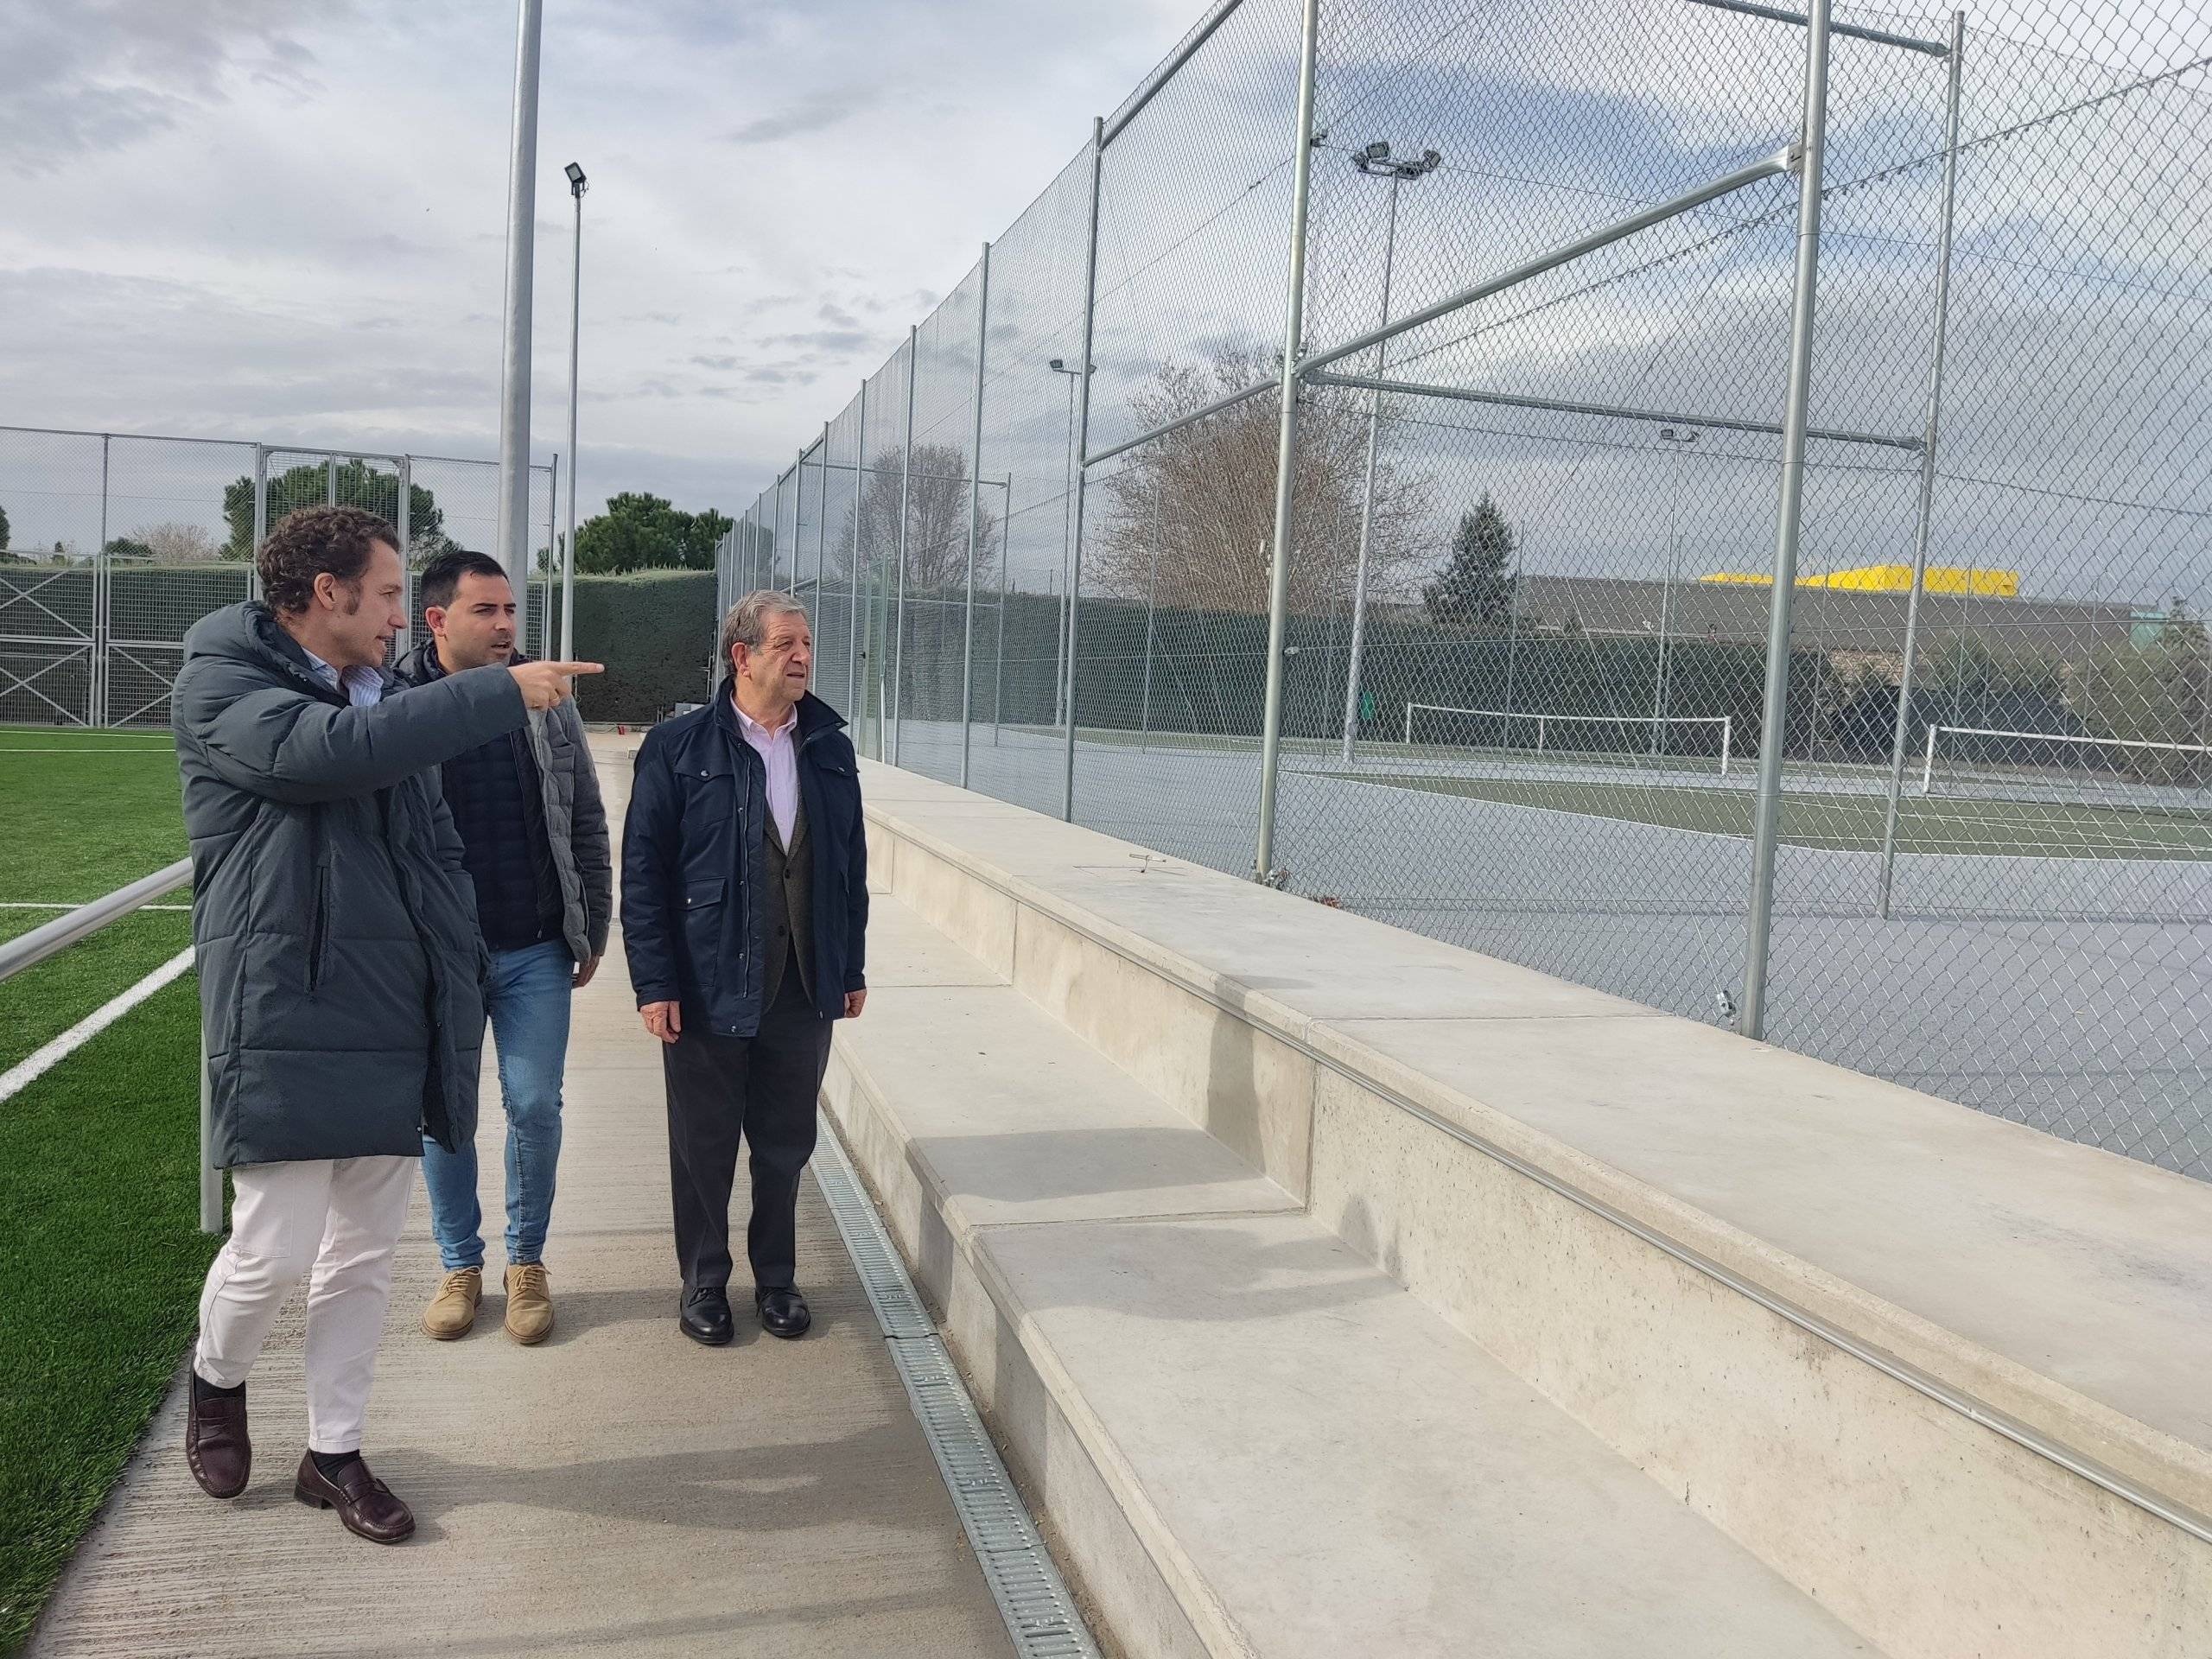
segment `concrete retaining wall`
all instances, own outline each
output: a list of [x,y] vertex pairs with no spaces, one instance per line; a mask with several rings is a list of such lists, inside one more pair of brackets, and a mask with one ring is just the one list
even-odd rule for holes
[[[1722,1532],[1897,1659],[2009,1655],[2206,1658],[2212,1639],[2212,1187],[1237,880],[908,775],[868,770],[873,881],[1212,1139]],[[860,1066],[838,1065],[828,1096],[1013,1460],[1041,1488],[1077,1573],[1141,1653],[1238,1651],[1165,1524],[1131,1527],[1080,1423],[1081,1389],[1054,1384],[1052,1349],[963,1241],[960,1218]]]

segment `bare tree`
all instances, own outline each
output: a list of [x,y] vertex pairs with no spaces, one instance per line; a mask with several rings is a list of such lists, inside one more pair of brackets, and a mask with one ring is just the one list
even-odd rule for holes
[[178,522],[166,522],[142,527],[132,532],[132,538],[148,548],[156,562],[166,564],[213,562],[221,557],[222,543],[213,531],[199,524]]
[[[1119,597],[1142,598],[1156,575],[1158,601],[1164,606],[1254,613],[1267,610],[1274,524],[1280,394],[1255,396],[1138,448],[1103,483],[1109,506],[1084,549],[1085,582]],[[1301,394],[1289,602],[1292,612],[1312,615],[1348,606],[1355,581],[1367,449],[1368,406],[1365,394],[1322,387]],[[1433,512],[1432,480],[1403,469],[1388,452],[1392,420],[1386,401],[1374,481],[1374,512],[1369,550],[1370,594],[1382,598],[1403,590]],[[1131,398],[1130,423],[1143,430],[1189,414],[1215,399],[1275,374],[1277,361],[1248,350],[1222,350],[1204,364],[1168,363]]]
[[[906,480],[906,583],[910,589],[938,589],[966,585],[970,489],[965,453],[952,445],[922,443],[912,447],[911,479]],[[903,454],[894,450],[870,465],[860,495],[860,558],[864,568],[878,561],[888,565],[899,556]],[[987,490],[978,499],[976,546],[976,580],[979,589],[991,578],[1000,521]],[[849,578],[853,562],[853,508],[848,505],[840,531],[833,531],[826,556],[832,573]]]

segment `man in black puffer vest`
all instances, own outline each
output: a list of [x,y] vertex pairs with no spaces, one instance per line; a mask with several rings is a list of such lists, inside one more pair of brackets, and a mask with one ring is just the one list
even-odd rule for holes
[[[485,1000],[496,1046],[507,1130],[505,1332],[529,1346],[550,1336],[555,1321],[543,1256],[562,1136],[562,1090],[572,991],[590,981],[605,947],[610,924],[612,868],[607,821],[582,725],[572,702],[444,762],[442,780],[474,889],[477,918],[493,960]],[[423,687],[478,667],[515,663],[516,601],[504,569],[485,555],[455,550],[437,556],[423,570],[418,585],[432,640],[399,664],[402,681]],[[454,1150],[425,1147],[425,1179],[445,1275],[421,1320],[427,1335],[453,1340],[471,1330],[481,1297],[484,1255],[474,1138]]]

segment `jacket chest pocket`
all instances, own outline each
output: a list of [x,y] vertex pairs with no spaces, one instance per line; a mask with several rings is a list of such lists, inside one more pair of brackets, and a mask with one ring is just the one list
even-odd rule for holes
[[741,817],[739,779],[728,768],[694,766],[677,772],[683,822],[688,824],[715,824],[730,818]]
[[841,837],[849,833],[860,810],[860,793],[856,771],[850,763],[838,760],[827,760],[816,764],[820,797],[831,827]]

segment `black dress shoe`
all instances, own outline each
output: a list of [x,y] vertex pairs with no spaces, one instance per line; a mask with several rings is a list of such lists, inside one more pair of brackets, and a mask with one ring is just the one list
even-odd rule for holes
[[756,1306],[763,1326],[772,1336],[789,1339],[799,1338],[811,1326],[810,1313],[803,1294],[794,1287],[756,1289]]
[[727,1345],[734,1337],[733,1318],[726,1292],[718,1287],[686,1292],[680,1307],[679,1323],[684,1335],[705,1345]]
[[189,1374],[185,1445],[188,1467],[199,1485],[212,1497],[226,1499],[238,1496],[248,1484],[252,1455],[243,1386],[235,1393],[215,1394],[194,1373]]
[[368,1541],[382,1544],[397,1544],[412,1535],[416,1524],[410,1509],[356,1457],[328,1475],[321,1471],[311,1452],[303,1456],[296,1475],[295,1494],[299,1502],[316,1509],[334,1509],[346,1529]]

